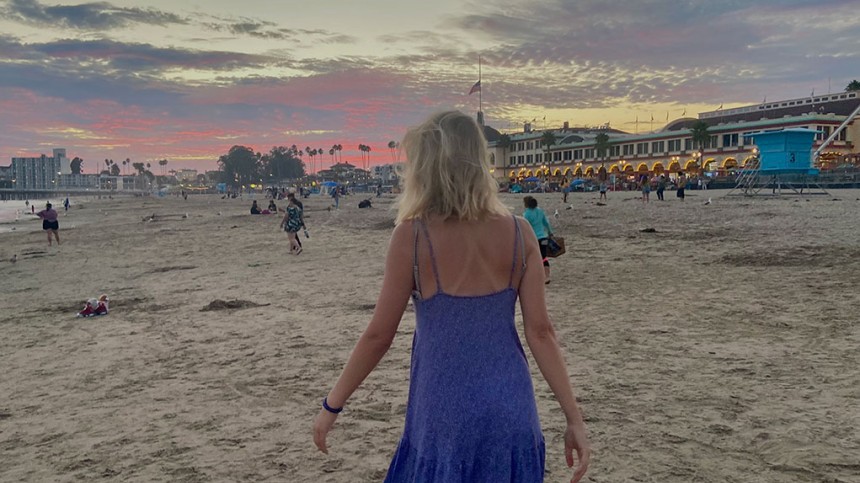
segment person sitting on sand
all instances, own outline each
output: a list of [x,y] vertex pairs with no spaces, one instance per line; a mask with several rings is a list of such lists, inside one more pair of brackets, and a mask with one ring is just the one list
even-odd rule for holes
[[253,215],[258,215],[262,213],[257,204],[257,200],[254,200],[250,209],[250,213]]
[[411,295],[416,317],[405,428],[386,477],[385,482],[539,482],[544,480],[545,450],[528,363],[515,327],[515,304],[520,299],[526,340],[543,377],[547,380],[565,416],[564,451],[568,466],[574,466],[574,450],[580,461],[571,481],[579,482],[588,468],[591,453],[584,424],[546,306],[538,240],[526,220],[512,215],[498,197],[496,181],[490,171],[486,139],[476,120],[458,111],[438,113],[407,133],[403,143],[408,161],[394,229],[389,244],[381,290],[370,323],[361,335],[334,387],[328,392],[314,421],[313,438],[318,450],[328,453],[327,436],[347,401],[389,350]]
[[44,221],[42,222],[43,228],[47,235],[48,245],[52,246],[52,233],[56,241],[59,246],[60,242],[58,231],[59,230],[58,213],[52,207],[52,205],[49,201],[46,205],[46,209],[35,214]]
[[278,208],[273,198],[269,202],[268,207],[268,211],[273,214],[278,212]]

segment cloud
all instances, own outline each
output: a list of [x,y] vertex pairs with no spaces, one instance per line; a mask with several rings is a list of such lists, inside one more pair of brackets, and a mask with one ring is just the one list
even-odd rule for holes
[[6,5],[0,9],[0,13],[7,19],[26,24],[67,28],[83,30],[105,30],[121,28],[134,24],[143,24],[165,26],[176,24],[188,24],[188,19],[175,14],[151,8],[131,8],[119,7],[107,2],[96,2],[73,5],[61,5],[47,6],[35,0],[7,0]]
[[[496,80],[502,103],[508,106],[546,105],[587,108],[623,103],[686,102],[718,102],[726,98],[759,97],[777,82],[789,90],[826,72],[834,76],[848,76],[852,64],[860,60],[860,49],[855,39],[860,38],[860,21],[854,11],[857,4],[846,0],[826,0],[813,3],[800,0],[763,0],[758,2],[694,0],[683,2],[671,0],[612,0],[548,1],[529,5],[509,0],[491,0],[475,5],[466,15],[450,16],[443,23],[462,36],[473,33],[492,46],[483,50],[487,85]],[[507,72],[517,78],[516,83],[507,83]]]
[[171,68],[194,69],[217,71],[227,71],[243,68],[258,68],[282,61],[270,56],[221,51],[211,51],[172,47],[167,48],[141,43],[127,43],[104,39],[92,40],[65,39],[52,42],[27,45],[31,50],[55,59],[69,59],[77,62],[96,61],[113,68],[132,71],[162,70]]
[[331,44],[356,42],[356,38],[348,35],[336,33],[323,29],[297,29],[281,27],[274,22],[246,17],[229,17],[210,15],[203,15],[208,19],[200,24],[211,30],[263,39],[289,41],[293,43],[309,42]]

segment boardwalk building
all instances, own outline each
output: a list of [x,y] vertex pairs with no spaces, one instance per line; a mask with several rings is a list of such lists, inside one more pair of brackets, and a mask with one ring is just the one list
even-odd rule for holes
[[[560,129],[551,130],[556,143],[548,148],[541,142],[546,131],[533,131],[527,123],[522,132],[509,134],[510,144],[489,140],[494,174],[499,179],[515,180],[535,176],[556,180],[607,175],[634,177],[649,174],[708,171],[722,173],[743,167],[755,154],[754,133],[792,128],[805,128],[817,130],[816,149],[860,104],[860,92],[843,92],[832,94],[702,113],[697,118],[683,118],[670,122],[661,131],[643,134],[632,134],[608,128],[571,128],[566,125]],[[818,163],[825,169],[831,164],[858,154],[857,142],[860,138],[860,121],[848,125],[821,155]],[[708,123],[709,142],[703,150],[694,145],[690,128],[698,119]],[[604,156],[598,157],[595,138],[603,132],[609,137],[608,149]]]

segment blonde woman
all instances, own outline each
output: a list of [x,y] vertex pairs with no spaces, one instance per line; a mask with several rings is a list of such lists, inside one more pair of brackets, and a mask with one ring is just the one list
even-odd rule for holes
[[410,296],[416,312],[409,394],[404,433],[389,468],[385,482],[543,482],[545,450],[526,358],[513,319],[516,300],[521,302],[526,340],[540,369],[556,397],[568,422],[564,435],[567,465],[573,467],[575,450],[579,462],[571,481],[579,481],[588,469],[590,450],[585,428],[545,304],[541,256],[535,235],[527,221],[511,215],[497,197],[497,186],[488,169],[486,141],[477,123],[461,112],[439,112],[406,134],[403,145],[409,159],[394,229],[389,246],[382,289],[372,319],[358,341],[338,381],[324,399],[314,423],[314,442],[322,452],[328,453],[326,438],[348,399],[389,349]]

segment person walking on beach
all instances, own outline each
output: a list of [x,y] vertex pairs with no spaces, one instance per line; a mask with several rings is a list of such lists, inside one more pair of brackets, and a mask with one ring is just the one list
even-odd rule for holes
[[[308,231],[304,221],[303,212],[303,204],[301,200],[294,195],[296,194],[291,192],[287,194],[288,203],[292,202],[300,209],[301,213],[301,218],[302,228],[306,237],[309,237]],[[304,248],[300,238],[297,234],[296,239],[299,248]]]
[[285,215],[279,226],[287,232],[290,243],[290,253],[297,255],[302,252],[302,247],[298,239],[298,233],[304,226],[302,211],[296,203],[295,197],[291,197]]
[[681,173],[678,180],[677,187],[676,196],[683,202],[685,198],[685,193],[686,181],[685,174]]
[[605,180],[600,183],[599,190],[600,195],[599,196],[599,201],[607,201],[607,194],[608,186]]
[[544,269],[545,279],[545,284],[550,284],[550,266],[547,254],[549,243],[549,239],[552,235],[552,229],[544,212],[538,206],[537,200],[531,196],[526,196],[523,200],[525,208],[523,216],[529,223],[537,239]]
[[664,201],[664,192],[666,188],[667,184],[665,175],[661,175],[658,181],[656,193],[659,201]]
[[514,312],[518,297],[522,308],[526,342],[568,421],[563,436],[567,465],[574,466],[574,451],[579,461],[571,481],[579,482],[588,468],[591,453],[584,423],[571,387],[563,356],[546,308],[538,242],[528,223],[510,214],[498,198],[496,182],[490,173],[485,137],[475,120],[459,111],[438,113],[408,132],[403,142],[408,161],[394,229],[387,254],[381,292],[372,319],[355,346],[337,382],[324,399],[313,426],[313,441],[321,452],[328,453],[327,437],[349,398],[388,351],[411,295],[417,317],[411,355],[410,386],[403,433],[384,482],[541,482],[544,477],[545,450],[528,363],[516,332]]
[[641,187],[643,204],[649,203],[650,199],[650,195],[651,189],[650,180],[647,175],[643,175],[640,182]]
[[58,231],[59,230],[58,215],[57,211],[52,208],[52,204],[48,202],[45,209],[35,214],[44,221],[42,221],[43,230],[46,232],[47,236],[48,245],[52,246],[52,234],[56,241],[58,246],[60,245],[60,241]]
[[64,209],[64,210],[66,213],[66,215],[68,211],[70,206],[70,202],[68,197],[66,197],[63,203]]
[[339,209],[339,200],[341,195],[339,187],[335,186],[332,191],[331,195],[334,201],[334,205],[335,209]]

